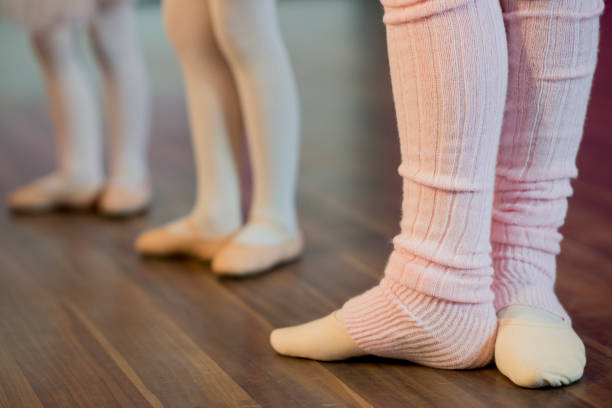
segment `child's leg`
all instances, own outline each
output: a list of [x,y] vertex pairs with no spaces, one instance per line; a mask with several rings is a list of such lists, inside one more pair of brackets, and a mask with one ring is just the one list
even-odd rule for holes
[[[465,368],[486,365],[492,357],[496,323],[490,287],[493,272],[491,263],[489,238],[495,164],[506,92],[507,66],[506,40],[499,3],[488,0],[459,0],[433,1],[386,0],[387,40],[402,156],[399,172],[403,178],[403,207],[400,233],[394,240],[395,248],[389,259],[383,279],[379,285],[346,303],[339,318],[343,320],[349,335],[359,348],[370,354],[403,359],[430,366],[444,368]],[[357,349],[342,336],[339,319],[330,317],[296,328],[281,329],[272,333],[271,343],[279,353],[318,359],[336,359],[358,354]]]
[[134,24],[133,8],[130,1],[116,1],[100,7],[93,19],[90,33],[95,52],[101,67],[104,81],[104,90],[107,126],[111,139],[110,178],[99,204],[101,211],[111,214],[122,214],[131,213],[141,210],[148,205],[150,197],[147,160],[147,149],[150,117],[148,87],[145,65],[136,34]]
[[211,0],[214,31],[221,48],[229,63],[237,83],[246,126],[253,168],[254,187],[253,200],[248,223],[227,248],[218,255],[212,264],[215,272],[231,274],[244,274],[264,270],[279,262],[297,256],[301,250],[301,239],[298,229],[295,204],[296,180],[299,157],[299,118],[296,86],[289,58],[279,31],[276,12],[276,0]]
[[[501,0],[507,31],[510,63],[508,96],[498,159],[492,230],[495,305],[501,319],[496,351],[496,358],[499,369],[517,384],[530,387],[567,384],[581,377],[585,361],[584,347],[569,325],[570,320],[554,293],[556,268],[555,257],[559,252],[561,236],[557,229],[563,224],[567,208],[567,198],[571,193],[570,178],[577,175],[575,160],[581,136],[596,58],[598,38],[598,16],[603,6],[602,0],[559,0],[555,1]],[[568,323],[556,325],[563,319]]]
[[164,20],[169,37],[181,64],[187,93],[187,101],[197,172],[197,201],[191,214],[187,218],[176,221],[167,226],[150,231],[139,238],[136,246],[143,252],[155,254],[167,254],[175,252],[186,252],[204,258],[211,258],[226,239],[241,226],[240,194],[236,160],[234,160],[231,141],[240,137],[241,127],[239,106],[231,73],[213,35],[209,12],[208,2],[200,0],[164,0],[163,5]]
[[103,170],[101,153],[99,121],[95,104],[89,89],[86,76],[76,53],[72,22],[66,22],[31,34],[32,44],[44,76],[50,110],[57,136],[58,168],[56,172],[18,190],[9,197],[9,206],[15,210],[26,211],[39,211],[52,209],[58,206],[78,207],[91,205],[95,199],[103,180]]

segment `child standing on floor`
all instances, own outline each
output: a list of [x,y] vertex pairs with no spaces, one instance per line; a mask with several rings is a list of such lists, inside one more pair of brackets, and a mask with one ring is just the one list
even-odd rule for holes
[[[302,238],[298,227],[295,200],[299,150],[299,119],[297,89],[289,58],[280,34],[276,12],[276,0],[163,0],[163,13],[168,35],[181,63],[185,83],[198,180],[196,204],[190,214],[166,225],[146,232],[138,239],[136,246],[142,253],[154,255],[188,254],[204,260],[213,260],[212,268],[215,273],[229,275],[247,275],[264,271],[280,263],[296,258],[302,252]],[[241,118],[244,119],[253,170],[253,199],[247,222],[242,224],[237,163],[231,144],[241,137]]]
[[[58,149],[58,167],[56,171],[12,193],[7,200],[11,209],[23,212],[38,212],[52,210],[59,207],[86,208],[97,202],[100,212],[110,215],[127,215],[142,211],[149,205],[150,193],[148,170],[146,161],[149,129],[149,102],[145,66],[134,27],[132,2],[128,0],[0,0],[0,11],[9,17],[26,25],[29,31],[33,48],[43,72],[52,117],[56,132]],[[76,53],[75,30],[80,25],[87,25],[103,78],[107,129],[111,137],[111,159],[109,177],[104,176],[99,116],[81,63]]]
[[577,176],[575,161],[581,137],[598,49],[599,16],[603,8],[602,0],[383,0],[391,72],[401,149],[404,198],[400,234],[394,238],[394,247],[380,285],[346,302],[340,311],[301,326],[276,330],[271,335],[272,346],[281,354],[324,360],[337,360],[368,354],[408,360],[431,367],[458,369],[485,366],[494,356],[499,370],[517,384],[525,387],[562,386],[580,379],[585,363],[584,346],[572,328],[569,317],[554,293],[555,257],[560,251],[561,236],[557,229],[563,224],[571,191],[570,179]]

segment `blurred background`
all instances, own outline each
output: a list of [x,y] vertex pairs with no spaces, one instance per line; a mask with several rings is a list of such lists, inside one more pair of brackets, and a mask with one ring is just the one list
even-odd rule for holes
[[[279,5],[280,24],[294,65],[300,91],[303,139],[302,170],[313,172],[313,177],[324,182],[332,181],[336,172],[329,167],[338,153],[349,152],[354,161],[368,162],[367,153],[387,148],[395,164],[399,159],[395,144],[395,125],[384,37],[384,27],[381,23],[382,9],[378,2],[370,0],[280,0]],[[8,188],[17,186],[53,168],[53,131],[48,114],[40,71],[30,50],[26,33],[23,28],[5,20],[0,20],[0,127],[6,164],[18,157],[36,162],[38,167],[18,168],[6,165],[6,182],[0,186],[0,192],[6,193]],[[178,64],[163,30],[158,0],[138,2],[137,23],[148,66],[153,91],[154,107],[151,158],[155,186],[160,198],[170,195],[193,196],[193,171],[186,170],[184,183],[164,183],[168,176],[164,164],[176,158],[182,167],[186,165],[184,158],[190,160],[188,124],[185,111],[183,86]],[[93,84],[99,84],[100,79],[88,45],[87,35],[80,38],[80,49]],[[192,202],[190,198],[178,205],[185,210]],[[394,176],[392,183],[395,197],[399,184]],[[377,142],[381,137],[393,142],[382,145]],[[343,184],[342,180],[336,180],[335,186]],[[188,191],[172,191],[185,187]],[[322,150],[320,142],[327,144]],[[379,165],[375,160],[370,166]]]
[[[393,148],[395,127],[383,27],[381,23],[382,10],[377,0],[280,0],[279,12],[281,27],[293,61],[299,85],[303,119],[304,155],[326,155],[324,150],[311,151],[310,146],[320,138],[332,137],[343,144],[354,160],[368,160],[365,156],[370,150],[358,147],[372,145],[367,139],[388,138]],[[30,51],[25,29],[0,17],[0,124],[5,153],[8,145],[15,149],[10,157],[36,157],[36,161],[51,169],[54,157],[50,154],[36,155],[36,151],[48,152],[53,143],[52,129],[48,118],[41,75]],[[172,53],[162,26],[158,0],[141,0],[138,4],[138,27],[148,64],[154,94],[153,167],[158,163],[155,146],[161,138],[173,146],[189,144],[184,111],[182,82],[177,62]],[[600,62],[595,81],[585,134],[585,141],[579,156],[581,180],[605,183],[612,172],[612,163],[605,158],[612,150],[612,139],[607,136],[610,123],[608,111],[612,85],[606,74],[612,64],[612,48],[606,40],[612,37],[606,21],[610,19],[607,12],[603,17]],[[100,81],[85,36],[80,39],[81,51],[94,84]],[[28,171],[7,168],[15,186],[36,176]],[[7,139],[23,137],[23,123],[28,125],[28,138],[20,143],[6,143]],[[33,151],[26,140],[35,140],[37,145]],[[328,172],[323,159],[320,172]],[[391,154],[394,164],[400,158],[397,154]],[[166,119],[173,114],[177,115],[171,123]]]

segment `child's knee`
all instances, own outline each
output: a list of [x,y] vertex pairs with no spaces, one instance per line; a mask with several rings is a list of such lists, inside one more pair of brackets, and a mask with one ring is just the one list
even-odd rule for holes
[[[206,2],[200,0],[201,6],[192,7],[193,2],[182,0],[165,0],[163,3],[163,19],[169,40],[173,48],[180,59],[187,58],[204,58],[215,47],[211,24],[206,7]],[[188,3],[189,7],[182,7]]]
[[62,27],[58,26],[53,28],[32,32],[30,35],[30,41],[37,55],[47,63],[50,63],[56,65],[68,60],[73,54],[71,33],[68,27]]
[[270,55],[270,51],[275,45],[278,35],[277,23],[274,13],[270,12],[270,5],[264,4],[257,4],[257,8],[242,1],[229,0],[214,1],[213,12],[213,28],[215,37],[226,57],[235,62],[253,61],[263,55]]

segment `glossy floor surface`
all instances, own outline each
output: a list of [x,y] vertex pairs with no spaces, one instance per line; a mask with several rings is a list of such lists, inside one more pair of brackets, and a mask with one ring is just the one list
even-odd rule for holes
[[[156,197],[150,214],[123,222],[105,219],[89,213],[18,217],[0,210],[0,407],[154,406],[183,407],[320,407],[325,406],[434,407],[607,407],[612,399],[612,137],[612,25],[604,21],[600,62],[579,162],[580,180],[575,181],[559,264],[558,292],[587,348],[588,362],[583,380],[573,386],[554,390],[526,390],[515,387],[492,366],[478,371],[443,371],[416,366],[406,362],[367,358],[338,363],[323,363],[277,356],[267,343],[271,328],[302,322],[329,313],[350,297],[374,285],[380,277],[390,248],[390,238],[397,232],[400,204],[399,154],[380,7],[372,0],[281,1],[280,15],[300,83],[303,114],[303,143],[299,197],[301,223],[308,245],[302,260],[253,279],[234,280],[214,278],[207,265],[188,259],[163,260],[143,259],[131,249],[137,233],[188,212],[194,197],[194,172],[179,72],[163,34],[157,7],[140,8],[139,21],[154,84],[155,108],[151,157]],[[3,22],[0,26],[0,189],[4,197],[11,189],[53,168],[53,136],[39,75],[22,32]]]

